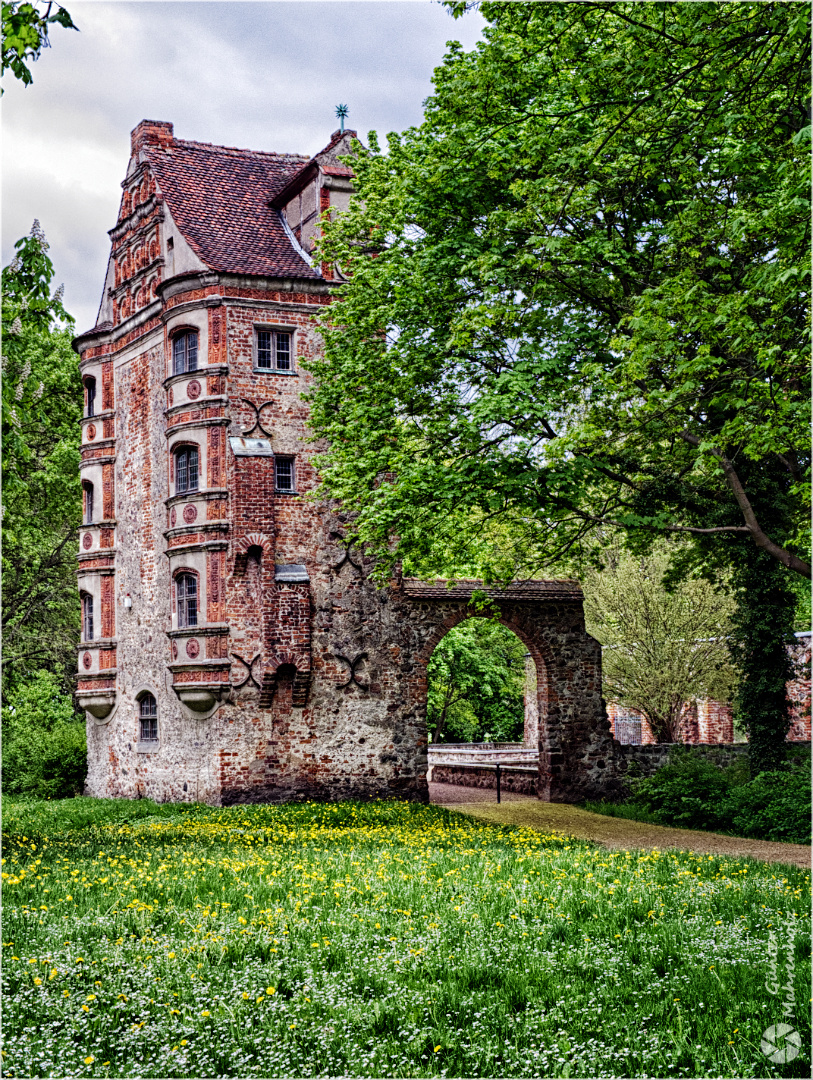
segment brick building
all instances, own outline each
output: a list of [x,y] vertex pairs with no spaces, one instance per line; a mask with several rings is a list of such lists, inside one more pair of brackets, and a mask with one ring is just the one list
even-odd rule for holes
[[[314,356],[320,345],[312,318],[329,302],[335,270],[311,258],[322,213],[348,205],[352,174],[340,158],[348,153],[353,132],[335,133],[323,151],[311,158],[229,148],[176,139],[170,123],[143,121],[134,131],[97,326],[76,339],[86,400],[81,460],[85,523],[80,533],[79,580],[83,614],[77,698],[88,714],[89,795],[220,802],[394,795],[426,800],[425,664],[444,632],[469,615],[473,581],[452,588],[398,579],[382,590],[373,587],[369,559],[348,543],[347,520],[338,508],[304,497],[316,484],[302,395],[309,381],[298,360]],[[600,648],[584,629],[581,591],[575,582],[528,582],[493,597],[503,619],[524,641],[537,668],[539,714],[547,717],[540,743],[540,795],[565,800],[601,793],[612,780],[612,740],[600,693]]]
[[[788,742],[806,743],[811,741],[811,632],[796,633],[796,644],[790,650],[795,676],[787,685],[787,696],[790,708],[791,725],[787,737]],[[680,741],[686,744],[729,744],[735,742],[732,708],[730,704],[711,700],[700,700],[686,705],[680,724]],[[607,711],[614,738],[623,744],[654,745],[657,741],[648,722],[640,712],[609,701]]]

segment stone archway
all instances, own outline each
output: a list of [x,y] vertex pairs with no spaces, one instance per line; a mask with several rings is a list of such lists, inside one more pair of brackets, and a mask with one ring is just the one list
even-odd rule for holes
[[[451,628],[466,619],[492,613],[524,643],[535,662],[538,675],[539,739],[539,798],[546,801],[573,802],[605,796],[614,785],[614,745],[601,694],[601,646],[585,631],[582,589],[574,581],[530,581],[514,583],[505,590],[485,588],[480,581],[459,581],[449,587],[446,582],[432,583],[403,578],[401,590],[410,607],[410,622],[422,639],[415,651],[411,696],[426,701],[426,666],[436,645]],[[487,594],[491,612],[472,601],[475,591]]]

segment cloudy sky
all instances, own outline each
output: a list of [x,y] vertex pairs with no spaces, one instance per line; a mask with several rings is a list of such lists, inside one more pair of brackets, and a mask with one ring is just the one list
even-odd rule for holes
[[33,67],[34,83],[27,89],[7,74],[3,81],[3,265],[12,258],[14,242],[39,218],[46,233],[59,282],[65,282],[65,302],[81,331],[94,325],[109,251],[108,229],[114,226],[129,152],[129,132],[143,118],[172,121],[177,137],[248,148],[311,154],[321,149],[338,125],[333,111],[339,102],[349,104],[347,127],[384,134],[420,122],[422,102],[431,91],[431,76],[451,38],[472,49],[479,37],[484,21],[475,11],[456,21],[434,0],[332,0],[190,2],[62,0],[81,33],[54,28],[51,47]]

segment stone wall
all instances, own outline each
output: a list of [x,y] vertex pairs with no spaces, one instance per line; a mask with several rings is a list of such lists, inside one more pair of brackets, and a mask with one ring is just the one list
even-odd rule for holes
[[[616,744],[616,756],[619,776],[623,779],[633,762],[636,775],[651,776],[668,761],[670,752],[674,747],[686,747],[683,743],[675,744],[629,745]],[[694,744],[688,749],[702,754],[705,758],[721,768],[725,768],[748,757],[749,747],[747,743],[733,743],[729,744]],[[798,741],[793,745],[801,750],[810,749],[810,742]]]
[[[482,766],[438,765],[432,768],[432,782],[443,783],[475,788],[496,790],[496,769]],[[533,796],[537,795],[538,769],[513,766],[502,766],[500,777],[501,791],[523,794]]]

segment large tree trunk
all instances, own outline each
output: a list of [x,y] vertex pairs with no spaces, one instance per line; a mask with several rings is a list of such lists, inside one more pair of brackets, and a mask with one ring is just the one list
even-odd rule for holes
[[742,545],[740,563],[733,574],[740,604],[733,620],[734,632],[731,652],[741,674],[735,704],[735,717],[747,728],[750,744],[750,769],[752,775],[781,768],[786,756],[785,739],[791,723],[785,685],[793,675],[788,647],[794,642],[793,625],[796,598],[787,585],[787,571],[767,553],[749,545]]

